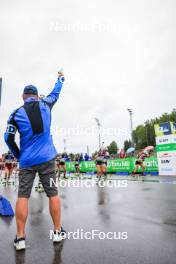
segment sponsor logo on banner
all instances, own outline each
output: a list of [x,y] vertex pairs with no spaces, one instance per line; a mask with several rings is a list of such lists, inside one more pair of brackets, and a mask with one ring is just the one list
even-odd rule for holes
[[172,134],[171,123],[172,122],[167,122],[165,123],[157,124],[154,126],[155,130],[155,135],[157,136],[161,136],[168,135]]
[[161,160],[162,165],[164,163],[165,164],[169,164],[170,162],[170,160],[166,159],[165,160]]
[[167,136],[162,136],[156,137],[156,144],[157,146],[161,145],[170,144],[176,144],[176,135],[165,135]]
[[155,124],[154,126],[155,130],[155,134],[157,137],[167,135],[176,135],[176,123],[172,122],[165,122],[167,123]]
[[171,122],[171,128],[172,134],[176,135],[176,123]]
[[176,135],[176,123],[170,122],[165,122],[167,123],[157,124],[154,126],[155,130],[155,133],[156,137],[159,137],[167,135]]
[[159,143],[166,143],[170,140],[167,138],[165,139],[159,139]]
[[160,136],[162,137],[157,137],[156,140],[156,144],[158,145],[163,144],[167,144],[171,142],[171,137],[169,136]]
[[156,148],[157,152],[165,152],[172,151],[176,151],[176,144],[172,143],[168,143],[170,144],[165,144],[157,145]]
[[157,156],[161,159],[164,158],[168,158],[173,156],[173,154],[169,152],[165,152],[167,153],[161,153]]
[[160,175],[176,175],[176,152],[174,151],[170,151],[168,152],[161,152],[157,153],[158,160],[159,172]]

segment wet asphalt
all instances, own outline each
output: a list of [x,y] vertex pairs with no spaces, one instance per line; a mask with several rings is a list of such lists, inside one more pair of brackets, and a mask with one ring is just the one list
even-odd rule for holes
[[[98,230],[102,232],[116,232],[116,239],[111,240],[95,238],[90,240],[82,239],[74,239],[71,236],[60,244],[53,245],[50,239],[50,230],[52,230],[52,223],[49,215],[48,206],[48,200],[44,193],[38,193],[33,188],[29,206],[29,216],[26,229],[27,239],[27,249],[23,252],[15,252],[12,241],[15,235],[15,218],[0,218],[0,264],[88,264],[112,264],[172,264],[176,263],[176,185],[171,182],[164,181],[160,183],[154,182],[128,182],[127,187],[100,187],[96,185],[92,188],[80,187],[60,187],[59,190],[62,200],[62,219],[63,227],[69,232],[74,232],[78,230],[83,233],[93,230]],[[17,193],[12,186],[6,187],[0,186],[0,193],[10,200],[14,209]],[[124,234],[128,239],[122,239]]]

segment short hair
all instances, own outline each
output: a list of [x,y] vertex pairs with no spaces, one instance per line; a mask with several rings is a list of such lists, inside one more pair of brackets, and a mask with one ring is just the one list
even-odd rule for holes
[[23,94],[23,99],[25,100],[29,98],[30,97],[32,97],[38,99],[38,95],[30,94]]

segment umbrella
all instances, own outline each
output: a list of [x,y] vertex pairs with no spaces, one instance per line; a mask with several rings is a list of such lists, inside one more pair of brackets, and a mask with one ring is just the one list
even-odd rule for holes
[[11,205],[9,201],[2,196],[0,194],[0,215],[5,216],[14,216],[14,213]]
[[129,147],[131,148],[128,148],[126,152],[128,153],[126,154],[129,154],[135,151],[135,148],[133,147]]
[[154,146],[146,146],[148,147],[144,148],[145,151],[149,151],[154,150]]

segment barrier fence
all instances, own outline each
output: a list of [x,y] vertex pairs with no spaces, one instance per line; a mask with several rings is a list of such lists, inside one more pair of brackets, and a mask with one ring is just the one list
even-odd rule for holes
[[[130,173],[134,170],[136,158],[130,157],[129,158],[121,159],[116,159],[106,161],[108,162],[107,171],[110,173]],[[144,163],[146,166],[146,172],[155,173],[159,172],[158,171],[158,165],[157,158],[155,157],[149,157],[151,158],[147,158]],[[95,161],[84,161],[80,162],[80,171],[83,172],[95,172],[96,170],[96,166]],[[68,172],[75,172],[75,162],[66,162],[66,167]],[[142,169],[138,170],[141,171],[141,170]]]

